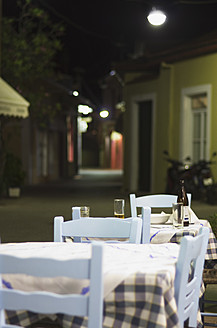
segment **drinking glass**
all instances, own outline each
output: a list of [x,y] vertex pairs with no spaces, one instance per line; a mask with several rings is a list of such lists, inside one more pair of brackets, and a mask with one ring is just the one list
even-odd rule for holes
[[83,217],[89,217],[90,215],[90,207],[86,206],[81,206],[80,209],[80,216]]
[[124,217],[124,207],[125,203],[124,199],[114,199],[114,215],[116,218],[120,218],[123,219]]
[[172,205],[173,221],[173,226],[177,228],[182,228],[183,226],[183,221],[184,215],[183,211],[184,213],[183,203],[175,203]]
[[78,207],[72,207],[72,217],[73,219],[77,219],[81,217],[89,217],[90,215],[90,207],[86,206],[82,206]]

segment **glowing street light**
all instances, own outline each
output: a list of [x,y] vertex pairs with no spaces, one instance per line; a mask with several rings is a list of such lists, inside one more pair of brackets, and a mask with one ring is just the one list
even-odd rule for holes
[[161,10],[156,10],[158,9],[153,8],[151,12],[149,14],[147,18],[150,24],[151,24],[155,26],[159,26],[165,23],[167,17],[166,16]]
[[109,115],[109,111],[107,110],[104,110],[100,111],[99,115],[100,113],[100,117],[105,118],[107,118]]
[[76,90],[75,90],[72,92],[73,96],[77,97],[79,94],[80,93]]
[[87,122],[83,121],[84,120],[80,120],[79,123],[79,129],[81,133],[83,133],[87,131],[88,126]]
[[80,105],[82,104],[78,105],[78,112],[85,115],[89,115],[88,114],[93,112],[93,109],[87,105]]

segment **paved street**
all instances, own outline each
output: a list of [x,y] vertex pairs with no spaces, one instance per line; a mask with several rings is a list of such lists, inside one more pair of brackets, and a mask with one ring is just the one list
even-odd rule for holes
[[[70,180],[46,184],[39,186],[28,187],[23,190],[20,198],[8,198],[0,199],[0,236],[2,242],[40,241],[53,241],[53,218],[58,215],[62,215],[67,219],[71,218],[71,206],[77,206],[86,205],[90,206],[90,216],[113,216],[113,199],[119,197],[127,199],[128,196],[121,191],[121,171],[98,170],[82,171],[80,175]],[[126,203],[126,215],[129,215],[129,207]]]
[[[121,171],[101,170],[81,170],[80,175],[70,180],[46,184],[42,186],[29,187],[24,189],[20,198],[8,198],[0,199],[0,236],[2,242],[42,241],[53,241],[53,218],[57,215],[62,215],[67,219],[71,218],[71,206],[89,205],[91,210],[90,216],[113,216],[113,198],[124,198],[126,201],[126,207],[125,212],[126,216],[130,216],[129,203],[129,195],[122,190],[122,178]],[[213,206],[192,201],[192,207],[196,214],[201,218],[206,218],[217,212],[217,205]]]

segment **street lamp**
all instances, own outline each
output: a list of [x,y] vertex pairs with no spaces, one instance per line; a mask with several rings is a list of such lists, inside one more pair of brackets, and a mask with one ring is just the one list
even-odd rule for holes
[[81,114],[87,115],[93,112],[93,109],[87,105],[85,105],[79,104],[78,107],[78,112]]
[[109,115],[109,111],[104,109],[105,110],[100,111],[100,117],[105,118],[107,118]]
[[77,97],[78,95],[79,97],[79,92],[76,90],[75,90],[72,92],[73,96]]
[[159,26],[165,23],[167,17],[166,16],[161,10],[157,10],[156,8],[153,8],[147,17],[148,20],[150,24],[154,25],[155,26]]

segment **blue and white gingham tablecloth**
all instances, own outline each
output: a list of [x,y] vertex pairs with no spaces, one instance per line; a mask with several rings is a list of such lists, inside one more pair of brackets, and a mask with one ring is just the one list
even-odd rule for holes
[[[144,327],[166,328],[178,327],[177,309],[174,294],[175,265],[179,251],[179,245],[175,243],[170,243],[166,244],[150,245],[120,244],[105,244],[104,261],[104,277],[105,281],[104,300],[104,320],[103,327],[133,328]],[[20,256],[39,255],[65,258],[79,256],[89,256],[91,244],[71,243],[21,243],[19,244],[0,244],[0,252],[19,255]],[[35,281],[22,277],[13,277],[3,276],[4,280],[7,287],[19,287],[28,290],[34,285],[38,289],[44,288],[53,289],[60,292],[68,290],[73,286],[67,281],[57,281],[49,282],[49,286],[46,286],[46,281]],[[41,319],[45,316],[32,313],[25,311],[15,313],[13,312],[7,312],[7,320],[11,323],[21,325],[25,327]],[[57,314],[50,317],[53,319],[57,319],[64,328],[69,328],[87,327],[87,321],[81,318],[66,316],[61,314]]]

